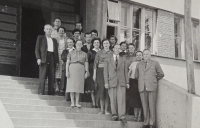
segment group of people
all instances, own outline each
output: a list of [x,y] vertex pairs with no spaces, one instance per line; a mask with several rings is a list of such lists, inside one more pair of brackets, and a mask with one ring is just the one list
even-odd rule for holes
[[142,111],[143,109],[144,119],[144,124],[141,128],[146,128],[148,127],[155,128],[156,93],[158,84],[158,80],[162,79],[165,76],[158,61],[151,60],[151,52],[147,49],[140,51],[136,51],[134,44],[125,42],[117,43],[117,38],[113,35],[108,39],[101,40],[98,36],[98,30],[93,30],[90,32],[82,33],[82,27],[81,23],[76,23],[76,28],[74,29],[70,38],[66,36],[66,29],[61,26],[61,20],[57,17],[54,21],[54,26],[47,24],[44,27],[45,35],[39,35],[36,42],[35,55],[36,53],[37,62],[39,66],[39,88],[38,90],[40,95],[44,94],[45,79],[48,77],[48,94],[53,95],[57,92],[64,92],[70,95],[71,105],[72,108],[76,107],[80,108],[81,106],[79,103],[80,94],[87,93],[91,93],[92,107],[96,108],[100,105],[100,112],[97,114],[104,114],[109,115],[110,113],[108,108],[111,107],[112,120],[116,121],[120,120],[124,123],[126,123],[125,115],[131,107],[134,108],[134,121],[141,121]]

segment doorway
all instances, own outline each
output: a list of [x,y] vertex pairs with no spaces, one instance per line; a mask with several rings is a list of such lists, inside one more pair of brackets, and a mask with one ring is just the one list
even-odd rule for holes
[[47,24],[51,24],[51,12],[49,11],[45,11],[41,9],[37,9],[25,7],[22,7],[22,12],[21,31],[21,55],[20,72],[20,76],[23,77],[38,78],[39,76],[39,67],[38,67],[35,55],[35,47],[38,34],[39,35],[44,35],[44,25]]

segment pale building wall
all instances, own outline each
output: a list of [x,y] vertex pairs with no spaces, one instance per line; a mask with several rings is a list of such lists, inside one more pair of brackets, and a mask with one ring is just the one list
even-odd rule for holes
[[[186,90],[187,90],[187,78],[186,65],[186,61],[184,60],[173,59],[169,58],[160,57],[156,56],[158,57],[153,56],[152,59],[157,61],[160,62],[160,63],[165,75],[164,79],[168,80],[168,81],[173,83]],[[194,62],[195,78],[195,82],[196,94],[200,96],[200,81],[199,76],[200,78],[200,64],[198,62]]]
[[[184,6],[185,0],[129,0],[127,1],[135,2],[149,6],[161,9],[175,13],[179,14],[184,15]],[[195,18],[200,19],[200,0],[192,0],[192,7],[191,14],[193,18]]]

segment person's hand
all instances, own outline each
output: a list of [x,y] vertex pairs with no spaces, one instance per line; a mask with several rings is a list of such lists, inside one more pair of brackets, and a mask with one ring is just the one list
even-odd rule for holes
[[105,88],[108,89],[109,87],[109,85],[107,84],[105,84]]
[[96,75],[93,75],[93,80],[95,83],[96,79]]
[[85,74],[85,80],[88,76],[88,73],[86,71]]
[[126,86],[128,90],[130,86],[130,85],[128,83]]
[[66,72],[66,77],[69,78],[70,77],[70,73],[68,72]]
[[38,59],[37,61],[38,65],[41,65],[41,59]]

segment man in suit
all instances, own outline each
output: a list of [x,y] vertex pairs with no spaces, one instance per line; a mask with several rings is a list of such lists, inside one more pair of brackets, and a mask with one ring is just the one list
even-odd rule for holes
[[113,51],[114,51],[113,55],[109,57],[105,60],[104,69],[105,88],[107,88],[110,99],[111,104],[112,118],[114,121],[120,120],[124,123],[126,123],[125,115],[126,111],[126,98],[125,100],[126,92],[126,87],[129,88],[128,72],[126,71],[128,70],[126,61],[124,57],[119,56],[120,49],[120,45],[116,44],[114,47]]
[[39,86],[38,93],[41,95],[45,94],[44,93],[45,81],[46,75],[48,78],[48,94],[50,95],[54,95],[55,91],[54,90],[54,81],[55,75],[54,77],[55,71],[56,65],[57,65],[59,61],[58,60],[58,48],[56,39],[52,38],[51,39],[52,26],[48,24],[47,23],[44,27],[44,29],[45,35],[39,35],[36,42],[35,52],[38,65],[39,65]]
[[136,67],[135,76],[136,80],[137,78],[139,83],[138,86],[139,90],[143,108],[144,114],[144,123],[142,127],[142,128],[146,128],[150,126],[150,128],[155,128],[156,110],[157,89],[158,85],[158,81],[164,77],[164,74],[158,61],[151,60],[151,52],[147,49],[146,48],[143,52],[143,54],[144,60],[138,63]]

